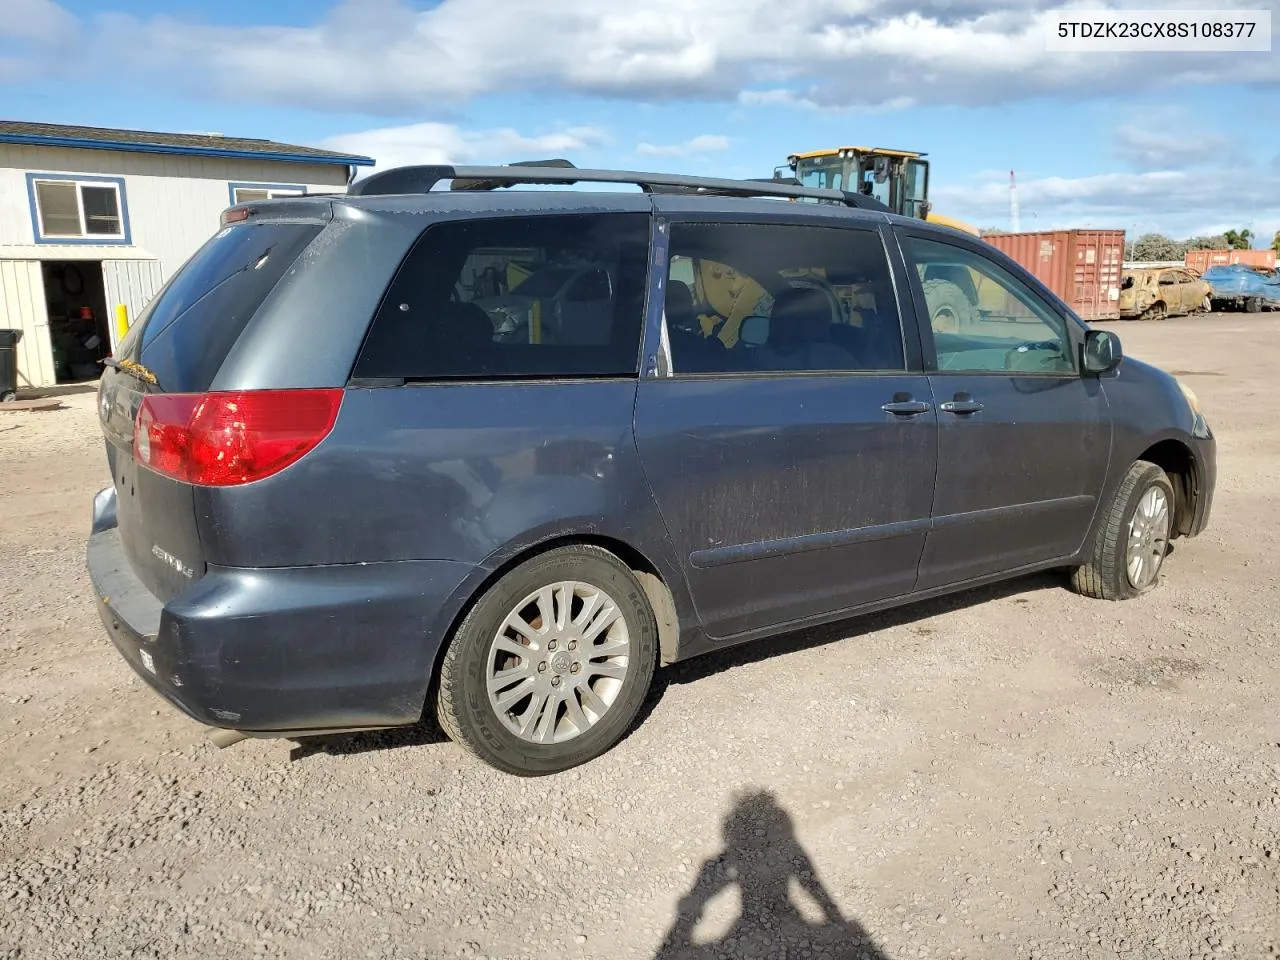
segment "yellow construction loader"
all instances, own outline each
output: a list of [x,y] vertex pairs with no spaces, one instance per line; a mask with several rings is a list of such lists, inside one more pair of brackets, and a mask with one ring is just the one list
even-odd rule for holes
[[[840,147],[790,155],[787,159],[791,177],[808,187],[842,190],[872,196],[900,214],[950,226],[976,236],[980,235],[979,230],[964,222],[932,212],[932,205],[928,198],[929,166],[924,153],[882,148],[856,147]],[[776,168],[775,179],[784,179],[784,168]]]

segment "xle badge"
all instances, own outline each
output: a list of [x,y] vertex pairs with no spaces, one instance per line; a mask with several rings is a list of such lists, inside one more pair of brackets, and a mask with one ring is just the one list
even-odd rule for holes
[[153,545],[152,550],[153,555],[188,579],[192,577],[194,573],[193,569],[183,564],[181,560],[166,551],[157,545]]

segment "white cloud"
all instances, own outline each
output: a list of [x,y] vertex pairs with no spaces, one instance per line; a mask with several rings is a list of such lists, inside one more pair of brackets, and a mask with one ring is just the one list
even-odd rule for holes
[[792,90],[783,88],[744,90],[738,93],[737,102],[745,106],[788,107],[815,110],[821,109],[818,103]]
[[699,135],[681,143],[665,145],[659,145],[643,142],[637,145],[635,153],[645,156],[657,156],[680,157],[725,150],[730,146],[729,138],[719,135]]
[[1114,133],[1115,152],[1122,159],[1140,170],[1155,170],[1220,165],[1223,155],[1228,156],[1233,143],[1229,138],[1206,127],[1203,119],[1186,115],[1184,111],[1174,110],[1159,111],[1155,116],[1144,116],[1144,125],[1123,124]]
[[0,38],[12,38],[36,41],[45,44],[61,45],[72,39],[78,27],[78,21],[73,15],[51,0],[4,0],[0,7]]
[[420,123],[411,125],[367,130],[334,136],[325,141],[325,146],[340,151],[372,156],[376,161],[375,170],[384,170],[394,166],[420,164],[504,164],[514,160],[549,159],[601,146],[610,140],[606,132],[595,127],[572,127],[542,134],[528,135],[509,128],[490,130],[464,130],[455,125],[440,123]]
[[[1212,171],[1154,170],[1132,173],[1108,173],[1076,178],[1059,177],[1021,178],[1017,181],[1022,231],[1085,227],[1123,229],[1130,233],[1161,232],[1176,238],[1219,233],[1229,228],[1251,227],[1256,236],[1270,238],[1280,226],[1280,170],[1238,163]],[[1009,195],[1007,178],[991,177],[967,185],[932,186],[931,193],[938,213],[956,216],[976,225],[1008,227]]]
[[[633,8],[587,0],[445,0],[420,11],[399,0],[344,0],[315,25],[227,27],[164,16],[98,15],[90,23],[82,48],[110,58],[114,66],[180,83],[209,95],[322,110],[448,116],[462,103],[487,94],[568,92],[651,101],[673,97],[812,104],[828,108],[891,108],[907,104],[987,104],[1055,94],[1077,99],[1187,84],[1231,82],[1280,83],[1280,57],[1266,54],[1047,54],[1047,10],[1062,4],[1033,0],[1002,10],[991,0],[918,0],[905,12],[899,0],[727,0],[652,0]],[[32,57],[27,71],[81,70],[84,64]],[[39,12],[57,8],[48,0],[12,0]]]

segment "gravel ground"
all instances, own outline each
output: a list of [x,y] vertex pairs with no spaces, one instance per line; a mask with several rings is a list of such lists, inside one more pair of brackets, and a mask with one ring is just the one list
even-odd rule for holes
[[94,613],[82,555],[92,493],[107,482],[90,393],[71,395],[61,410],[0,415],[0,957],[580,958],[1259,957],[1280,955],[1280,659],[1277,654],[1280,423],[1271,410],[1280,318],[1264,313],[1117,325],[1128,351],[1180,374],[1199,393],[1219,437],[1220,481],[1211,528],[1195,541],[1178,541],[1160,588],[1141,600],[1116,605],[1073,596],[1056,576],[1041,576],[710,657],[664,671],[641,725],[608,756],[566,775],[530,781],[503,776],[472,760],[430,728],[304,742],[250,741],[221,752],[140,683],[108,644]]

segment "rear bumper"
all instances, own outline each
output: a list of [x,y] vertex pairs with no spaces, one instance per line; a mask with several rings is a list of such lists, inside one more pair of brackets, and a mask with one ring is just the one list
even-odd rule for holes
[[100,496],[87,549],[87,563],[103,625],[124,659],[158,693],[189,716],[206,725],[263,734],[313,732],[411,724],[420,718],[435,658],[473,566],[449,561],[421,561],[305,567],[249,569],[210,567],[205,576],[164,604],[133,575],[105,496]]

